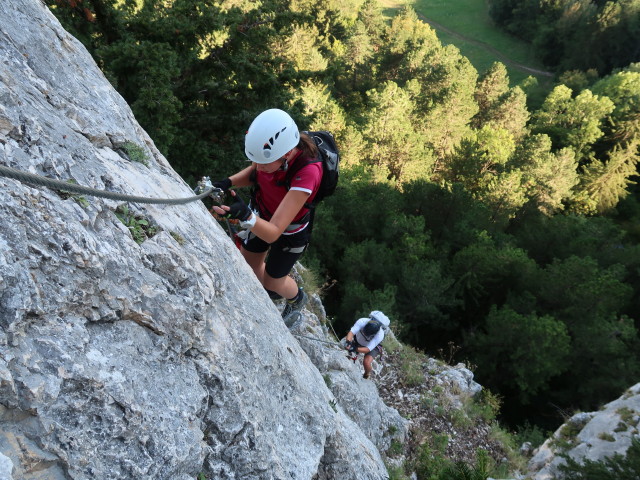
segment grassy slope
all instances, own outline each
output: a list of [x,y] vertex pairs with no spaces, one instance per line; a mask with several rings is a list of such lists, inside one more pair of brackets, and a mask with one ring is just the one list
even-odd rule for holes
[[[527,66],[539,70],[545,69],[533,56],[529,45],[508,35],[494,27],[488,15],[487,6],[484,0],[380,0],[385,9],[386,15],[391,15],[393,10],[409,4],[424,18],[442,25],[467,39],[436,29],[439,38],[443,44],[452,44],[459,48],[462,54],[468,58],[480,73],[484,71],[495,61],[500,61],[506,65],[512,85],[516,85],[532,74],[514,65],[514,63]],[[537,77],[540,83],[549,82],[548,76],[540,75],[532,75]],[[491,52],[491,48],[497,50],[501,55]]]

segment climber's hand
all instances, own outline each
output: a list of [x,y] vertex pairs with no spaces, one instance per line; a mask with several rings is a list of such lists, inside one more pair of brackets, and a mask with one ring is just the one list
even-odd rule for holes
[[226,179],[219,180],[212,183],[213,187],[221,189],[224,193],[228,192],[232,185],[230,178],[224,178]]
[[235,198],[235,201],[229,206],[225,216],[229,218],[236,219],[241,221],[245,221],[249,219],[253,213],[249,207],[245,203],[240,196],[235,194],[233,191],[232,194]]

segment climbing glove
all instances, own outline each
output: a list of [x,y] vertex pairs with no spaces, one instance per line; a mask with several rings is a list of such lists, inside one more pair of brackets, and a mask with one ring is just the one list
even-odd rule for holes
[[212,183],[213,187],[221,189],[226,194],[231,187],[232,185],[230,178],[224,178],[226,179],[216,181]]
[[230,205],[228,213],[227,212],[226,217],[239,220],[243,222],[249,219],[253,213],[249,207],[248,207],[238,194],[235,197],[235,202]]

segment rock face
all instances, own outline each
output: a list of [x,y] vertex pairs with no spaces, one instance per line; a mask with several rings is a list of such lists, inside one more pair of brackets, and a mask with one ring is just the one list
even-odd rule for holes
[[577,461],[585,460],[600,461],[607,457],[611,457],[616,454],[625,455],[631,443],[633,438],[640,438],[640,382],[632,387],[620,398],[607,404],[600,411],[587,413],[578,413],[572,417],[553,434],[534,454],[528,465],[529,470],[527,478],[534,480],[550,480],[558,478],[558,466],[565,462],[558,454],[563,453]]
[[[331,389],[296,338],[285,327],[278,312],[235,247],[199,201],[180,206],[127,203],[127,226],[115,214],[122,201],[65,194],[0,176],[0,479],[193,479],[200,473],[214,479],[382,479],[388,476],[378,448],[385,448],[393,431],[402,434],[402,420],[380,402],[370,382],[358,394],[344,373],[328,373],[354,397],[341,400],[338,387]],[[190,197],[193,191],[174,172],[80,44],[64,30],[39,0],[0,2],[0,165],[99,189],[152,198]],[[133,237],[147,221],[157,233],[139,244]],[[351,400],[373,396],[365,422],[359,413],[365,402],[353,406]]]

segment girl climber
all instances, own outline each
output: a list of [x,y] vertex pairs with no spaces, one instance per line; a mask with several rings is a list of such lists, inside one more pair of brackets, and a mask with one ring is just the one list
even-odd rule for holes
[[[229,177],[212,184],[226,192],[233,186],[242,187],[253,186],[252,197],[249,207],[232,191],[235,201],[230,206],[224,205],[213,209],[219,214],[240,220],[240,226],[248,231],[248,235],[241,245],[241,253],[272,298],[284,297],[286,301],[282,316],[287,326],[291,325],[306,302],[307,295],[288,274],[305,249],[310,239],[312,216],[309,206],[317,193],[321,183],[323,171],[321,162],[316,161],[318,152],[314,139],[299,131],[293,119],[284,110],[270,109],[259,114],[251,124],[245,137],[245,154],[252,165]],[[293,178],[288,179],[286,173],[296,166]]]

